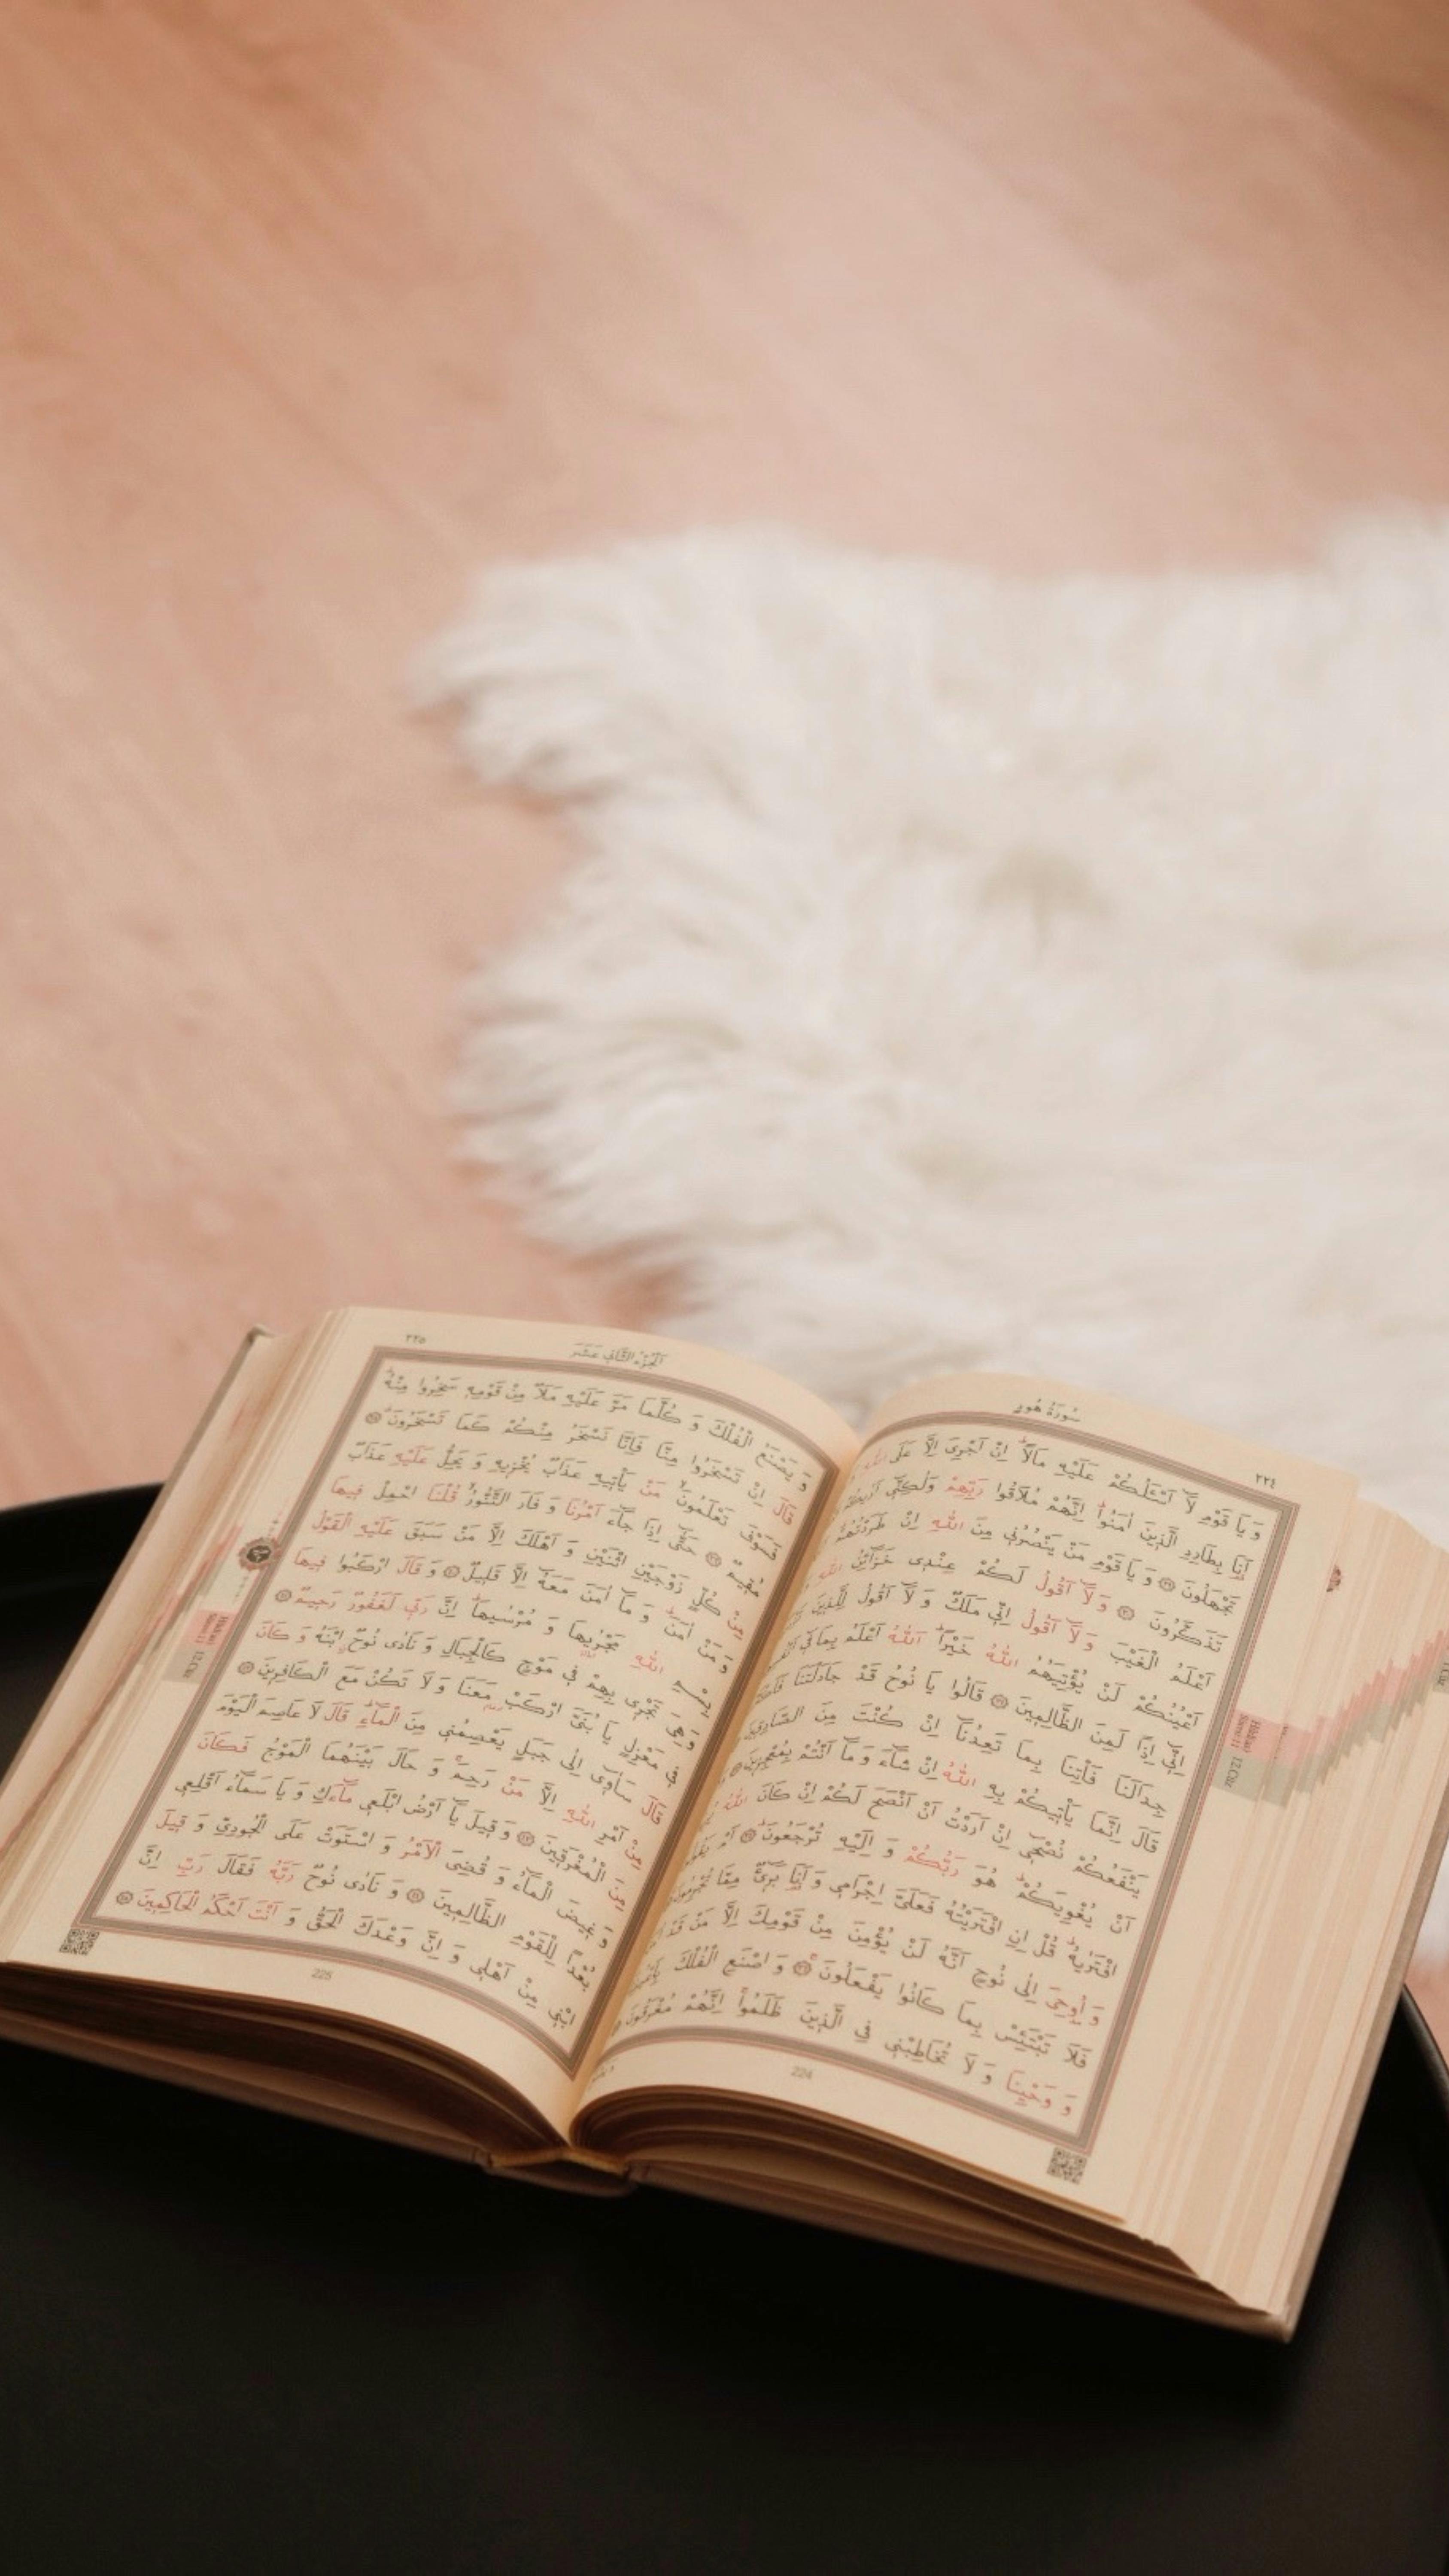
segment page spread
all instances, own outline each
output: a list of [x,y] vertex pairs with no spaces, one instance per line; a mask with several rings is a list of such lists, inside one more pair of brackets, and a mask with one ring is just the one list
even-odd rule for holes
[[347,1309],[287,1343],[249,1347],[0,1793],[0,2029],[453,2154],[614,2189],[629,2174],[1282,2333],[1291,2328],[1449,1814],[1449,1560],[1335,1473],[1139,1406],[1022,1376],[957,1376],[906,1389],[857,1436],[813,1396],[743,1361],[641,1334]]

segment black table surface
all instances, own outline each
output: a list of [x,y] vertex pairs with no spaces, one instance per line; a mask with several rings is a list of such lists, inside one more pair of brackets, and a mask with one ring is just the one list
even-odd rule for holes
[[[1296,2341],[1286,2348],[650,2190],[604,2204],[485,2179],[469,2169],[15,2047],[0,2048],[0,2563],[11,2570],[346,2576],[535,2576],[535,2571],[957,2571],[1044,2576],[1442,2575],[1449,2550],[1449,2080],[1410,2003],[1396,2019]],[[0,1762],[7,1760],[152,1497],[136,1490],[0,1514]]]

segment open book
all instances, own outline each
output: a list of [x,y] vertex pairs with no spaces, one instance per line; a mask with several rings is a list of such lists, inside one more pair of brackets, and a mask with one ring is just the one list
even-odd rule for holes
[[296,1337],[247,1342],[0,1791],[0,2031],[541,2179],[605,2191],[641,2178],[1276,2334],[1291,2332],[1449,1822],[1449,1560],[1339,1475],[1131,1405],[1019,1376],[957,1376],[906,1389],[857,1436],[818,1400],[759,1368],[677,1342],[563,1327],[348,1309]]

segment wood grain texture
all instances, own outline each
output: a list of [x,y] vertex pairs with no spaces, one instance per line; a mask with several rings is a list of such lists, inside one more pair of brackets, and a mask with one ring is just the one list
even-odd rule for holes
[[438,735],[407,716],[399,675],[482,559],[707,518],[778,516],[844,538],[1034,568],[1283,559],[1346,507],[1449,498],[1449,60],[1442,27],[1409,0],[897,0],[294,0],[12,0],[0,16],[0,825],[4,846],[0,1501],[162,1472],[243,1327],[353,1300],[624,1317],[625,1292],[541,1253],[455,1162],[443,1105],[453,991],[468,960],[540,901],[562,856],[542,820],[480,800]]

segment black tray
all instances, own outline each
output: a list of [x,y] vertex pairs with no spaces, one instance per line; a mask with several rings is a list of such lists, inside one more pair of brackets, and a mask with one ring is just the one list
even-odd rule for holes
[[[466,2169],[13,2047],[0,2052],[0,2551],[15,2576],[124,2568],[246,2576],[533,2576],[533,2571],[856,2571],[1221,2576],[1441,2576],[1449,2539],[1449,2080],[1409,2002],[1396,2019],[1296,2341],[1287,2349],[655,2192],[604,2205],[487,2180]],[[8,1756],[152,1498],[149,1490],[88,1497],[0,1515],[0,1763]]]

